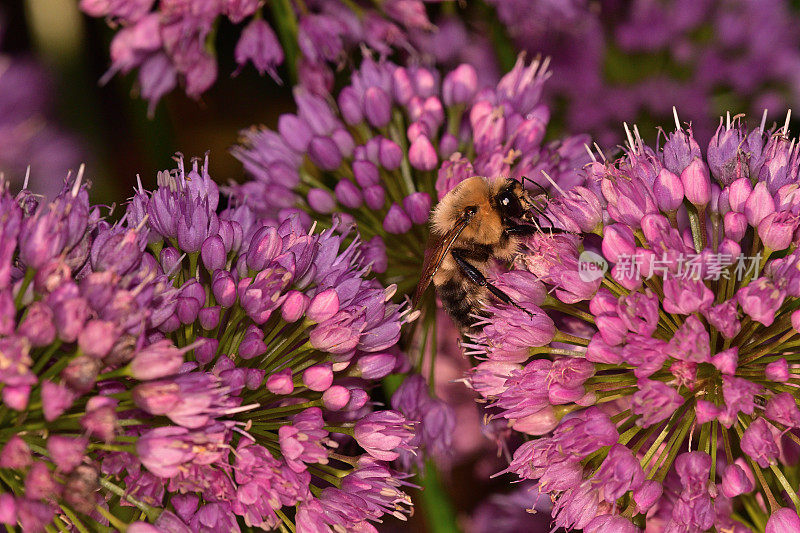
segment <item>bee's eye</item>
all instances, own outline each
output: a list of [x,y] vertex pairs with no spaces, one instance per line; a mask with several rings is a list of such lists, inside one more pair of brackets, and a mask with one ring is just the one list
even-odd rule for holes
[[510,189],[505,191],[501,192],[498,198],[498,202],[506,216],[518,216],[522,211],[522,207],[518,198]]

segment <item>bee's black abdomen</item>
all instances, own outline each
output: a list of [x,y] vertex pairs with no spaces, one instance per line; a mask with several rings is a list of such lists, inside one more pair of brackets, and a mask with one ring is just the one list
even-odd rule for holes
[[436,289],[445,309],[459,328],[463,331],[473,331],[473,325],[477,320],[474,315],[479,314],[473,302],[475,302],[475,295],[470,293],[466,290],[463,282],[459,283],[455,280],[449,280]]

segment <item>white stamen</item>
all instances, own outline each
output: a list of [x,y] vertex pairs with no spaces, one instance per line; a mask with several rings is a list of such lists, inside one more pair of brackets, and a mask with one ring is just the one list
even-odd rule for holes
[[234,426],[232,429],[237,432],[249,439],[255,443],[256,439],[246,431]]
[[180,256],[176,262],[165,274],[168,278],[169,277],[180,267],[183,260],[186,256],[187,254],[185,253]]
[[30,175],[31,167],[29,164],[27,167],[23,185],[23,190],[28,188],[29,181]]
[[597,162],[597,160],[594,155],[591,149],[588,145],[589,144],[584,143],[584,146],[586,150],[593,162]]
[[316,220],[313,222],[308,234],[311,235],[313,234],[315,230],[317,225],[317,221]]
[[142,230],[146,223],[149,218],[149,214],[145,214],[145,215],[135,229],[135,233],[136,231],[137,233]]
[[206,340],[198,340],[185,347],[184,347],[179,350],[183,353],[186,353],[194,349],[203,345],[205,341]]
[[86,164],[82,163],[79,168],[71,193],[73,197],[76,197],[80,189],[81,184],[83,176],[85,169],[85,165]]
[[672,109],[673,110],[673,114],[675,122],[676,127],[676,131],[680,131],[682,129],[680,123],[676,107],[674,105]]
[[155,272],[151,272],[131,291],[131,295],[136,296],[142,292],[147,286],[150,282],[154,280],[156,276]]
[[559,193],[563,196],[565,196],[565,191],[543,170],[541,171],[544,176]]
[[626,134],[629,146],[629,148],[633,151],[635,151],[633,137],[629,128],[628,124],[624,121],[624,127]]
[[602,150],[596,142],[593,143],[593,144],[598,153],[601,157],[604,162],[606,161],[606,158]]
[[765,127],[766,122],[768,113],[768,109],[764,109],[762,116],[762,118],[759,129],[760,134],[763,134]]
[[634,126],[634,130],[635,138],[637,142],[637,148],[639,148],[643,153],[643,147],[640,133],[639,132],[638,127],[635,123]]
[[260,407],[260,403],[255,403],[228,409],[224,411],[223,414],[228,415],[239,413],[254,409]]
[[136,176],[137,180],[138,192],[142,192],[144,191],[140,176],[137,172]]
[[726,130],[730,130],[731,126],[731,120],[730,111],[727,111],[726,114]]
[[788,132],[789,124],[791,116],[791,109],[788,109],[785,121],[782,132],[784,136],[787,136]]
[[403,322],[405,323],[409,323],[413,322],[417,320],[421,314],[421,310],[416,310],[408,315]]
[[395,294],[397,290],[397,285],[395,284],[390,284],[384,291],[384,297],[386,302],[388,302]]

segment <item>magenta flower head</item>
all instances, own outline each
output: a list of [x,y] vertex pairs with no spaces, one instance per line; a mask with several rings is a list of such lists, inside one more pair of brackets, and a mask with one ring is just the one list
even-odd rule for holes
[[[277,224],[261,220],[247,207],[224,198],[208,173],[207,161],[193,160],[187,169],[179,155],[176,170],[160,172],[155,192],[138,187],[124,217],[113,226],[100,208],[91,208],[81,183],[71,179],[57,198],[27,212],[0,186],[0,205],[5,206],[0,253],[0,359],[1,417],[20,419],[14,431],[0,432],[0,467],[16,480],[0,510],[2,522],[36,532],[54,527],[93,529],[108,519],[121,530],[133,516],[118,510],[137,505],[137,516],[161,531],[238,530],[239,522],[265,530],[302,522],[293,508],[350,502],[352,524],[379,521],[384,513],[410,514],[410,499],[400,488],[406,475],[391,469],[387,461],[414,450],[412,424],[395,411],[374,411],[367,391],[379,379],[404,366],[405,356],[396,348],[402,324],[413,318],[404,307],[389,301],[396,288],[385,288],[368,275],[374,261],[348,223],[335,219],[324,232],[311,231],[294,215]],[[330,484],[317,476],[321,467],[331,479],[354,479],[380,470],[383,483],[343,483],[338,499],[328,499]],[[28,247],[23,258],[22,234],[34,245],[43,219],[55,236],[40,248]],[[330,510],[317,520],[327,528],[350,523]],[[425,196],[408,201],[417,218]],[[366,424],[382,439],[372,440],[361,433]],[[391,486],[392,504],[383,504]]]
[[[790,243],[781,242],[784,221],[793,224],[796,211],[787,191],[770,193],[768,183],[758,178],[753,186],[729,177],[730,165],[747,164],[760,156],[742,140],[731,153],[721,129],[713,162],[690,144],[691,135],[680,130],[669,142],[682,142],[677,148],[652,150],[633,134],[622,159],[586,169],[587,190],[603,198],[598,227],[583,229],[584,212],[574,211],[573,235],[534,235],[507,272],[498,267],[497,280],[525,279],[523,273],[535,273],[541,296],[526,299],[526,289],[503,282],[514,304],[492,304],[481,330],[465,348],[480,361],[465,380],[492,406],[494,418],[507,420],[510,429],[538,437],[517,448],[507,471],[534,483],[554,501],[553,520],[559,527],[625,531],[639,528],[690,531],[778,528],[791,517],[779,508],[797,499],[796,488],[779,480],[796,475],[796,447],[786,439],[800,424],[799,392],[790,383],[797,364],[796,298],[800,297],[796,232],[792,226]],[[535,337],[531,321],[542,315],[553,320],[549,337]],[[686,202],[668,197],[668,186],[678,188],[667,172],[680,176]],[[627,180],[640,190],[622,196],[621,169],[639,173]],[[744,217],[735,224],[724,224],[720,206]],[[590,292],[575,298],[577,280],[595,282]],[[568,219],[571,210],[559,210],[557,200],[547,212]],[[780,187],[798,187],[796,167],[785,171],[795,180]],[[754,130],[764,141],[783,134]],[[576,252],[564,245],[576,238]],[[707,166],[714,163],[713,184]],[[613,526],[608,515],[621,517]]]

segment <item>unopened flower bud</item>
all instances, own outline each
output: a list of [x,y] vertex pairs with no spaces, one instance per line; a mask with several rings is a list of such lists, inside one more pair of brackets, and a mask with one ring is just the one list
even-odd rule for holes
[[403,200],[403,206],[404,210],[414,224],[426,224],[430,215],[431,203],[430,196],[426,193],[422,192],[417,192],[406,196]]
[[392,353],[368,354],[360,357],[357,362],[357,367],[364,379],[380,379],[391,373],[394,369],[397,363],[397,359]]
[[30,449],[27,443],[17,435],[12,435],[0,451],[0,467],[10,469],[22,470],[28,467],[32,462],[32,457]]
[[236,288],[236,284],[233,278],[229,272],[223,270],[219,270],[214,272],[212,279],[212,291],[217,302],[224,308],[229,308],[235,303],[237,295]]
[[389,233],[394,234],[400,234],[408,232],[412,226],[412,222],[411,220],[400,206],[395,203],[393,203],[384,219],[383,224],[384,229]]
[[772,512],[766,524],[765,533],[792,533],[800,530],[800,519],[795,509],[793,508],[784,507]]
[[95,319],[87,322],[85,326],[78,337],[78,344],[84,354],[100,359],[104,358],[111,350],[118,337],[119,333],[114,323],[102,320]]
[[411,166],[417,170],[428,171],[434,170],[438,163],[438,158],[436,152],[429,139],[425,136],[420,135],[411,144],[408,155]]
[[314,365],[303,372],[302,378],[304,385],[311,390],[321,392],[327,390],[331,385],[333,381],[333,373],[329,365]]
[[61,376],[65,383],[73,390],[82,394],[87,392],[93,388],[102,365],[96,358],[85,355],[81,355],[71,361],[61,372]]
[[398,169],[403,159],[403,152],[399,145],[389,139],[381,138],[380,140],[378,157],[381,166],[390,171]]
[[774,212],[765,216],[760,222],[757,227],[758,233],[765,247],[772,251],[779,251],[788,248],[791,243],[795,229],[797,226],[797,220],[795,216],[789,213],[783,212]]
[[744,236],[749,226],[748,227],[747,217],[742,213],[734,211],[730,211],[724,215],[723,222],[726,237],[736,242],[740,242]]
[[291,394],[294,389],[292,378],[292,372],[290,368],[287,368],[279,372],[271,374],[266,381],[266,388],[274,394],[283,395]]
[[364,113],[370,125],[377,128],[381,128],[387,125],[391,119],[391,99],[383,90],[378,87],[369,87],[364,94]]
[[339,310],[339,300],[338,295],[335,289],[326,289],[313,297],[310,302],[306,314],[308,319],[318,323],[323,322],[334,316]]
[[172,345],[170,341],[166,340],[162,340],[141,349],[134,357],[129,366],[130,374],[135,379],[145,381],[143,380],[157,379],[177,373],[183,363],[184,359],[182,350]]
[[653,187],[654,198],[660,210],[667,212],[676,211],[682,204],[684,197],[684,192],[683,185],[680,178],[666,168],[662,168],[655,181]]
[[210,272],[224,267],[227,259],[225,248],[223,241],[219,235],[212,235],[205,240],[201,246],[201,256],[206,269]]
[[47,449],[51,459],[58,469],[62,472],[70,472],[81,463],[88,443],[87,439],[80,437],[73,437],[61,435],[51,435],[47,440]]
[[340,92],[338,98],[338,106],[341,114],[345,122],[349,125],[357,125],[363,121],[363,117],[362,110],[358,96],[355,90],[352,86],[346,86]]
[[764,182],[758,182],[744,205],[744,212],[750,225],[758,227],[761,221],[768,215],[775,212],[775,206],[773,198],[769,193]]
[[385,190],[379,185],[374,185],[364,189],[364,195],[366,206],[373,210],[378,210],[384,208],[385,198]]
[[308,148],[308,156],[311,161],[322,170],[329,171],[334,171],[341,165],[342,159],[342,154],[334,140],[328,137],[315,136],[311,141]]
[[447,74],[442,85],[442,94],[445,105],[450,106],[457,104],[464,104],[469,103],[477,90],[478,84],[477,72],[473,66],[467,64],[463,64]]
[[351,394],[347,388],[340,385],[334,385],[325,390],[322,396],[323,403],[326,409],[334,411],[344,408],[350,400]]
[[638,488],[633,491],[633,498],[639,512],[642,513],[646,513],[661,497],[663,490],[661,483],[655,480],[645,480]]
[[787,382],[790,376],[788,364],[785,358],[781,358],[776,361],[767,364],[765,368],[765,376],[768,380],[778,382]]
[[683,191],[686,198],[691,203],[697,207],[704,207],[709,203],[711,196],[711,183],[707,166],[703,162],[699,157],[695,157],[681,174],[680,179],[683,186]]
[[307,195],[307,200],[310,207],[315,211],[322,214],[328,214],[334,211],[335,205],[335,201],[328,191],[318,188],[312,188]]
[[361,207],[363,203],[363,197],[360,190],[350,181],[346,179],[342,179],[337,184],[334,191],[337,199],[339,203],[348,208],[353,209],[357,209]]
[[89,465],[83,464],[78,466],[68,475],[64,484],[64,488],[63,497],[65,502],[78,512],[88,515],[95,511],[96,504],[96,493],[100,487],[99,480],[99,474],[96,468]]

